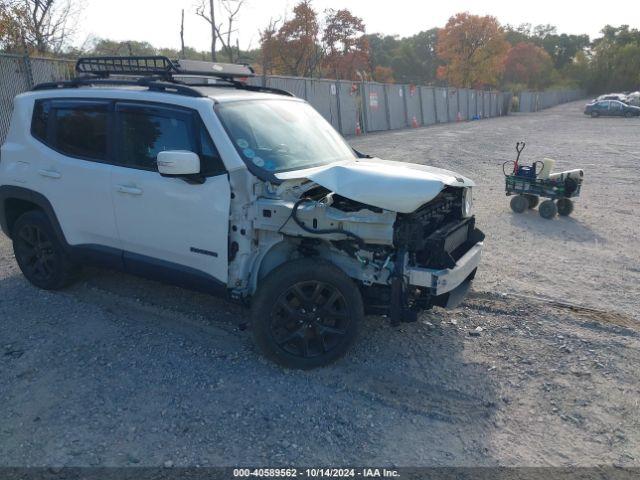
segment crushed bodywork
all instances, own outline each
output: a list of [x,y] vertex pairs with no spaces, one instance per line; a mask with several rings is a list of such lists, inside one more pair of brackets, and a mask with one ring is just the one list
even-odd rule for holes
[[232,177],[233,194],[230,256],[230,277],[238,297],[250,296],[257,287],[258,282],[277,266],[295,258],[310,256],[325,258],[342,269],[346,274],[361,284],[365,301],[385,308],[397,322],[413,317],[406,312],[450,303],[458,287],[474,276],[482,246],[483,235],[475,226],[475,219],[462,213],[466,194],[474,184],[469,179],[448,171],[425,166],[371,159],[361,159],[276,175],[282,183],[254,182],[249,185],[235,185]]
[[469,179],[450,171],[429,166],[382,160],[375,158],[366,158],[334,163],[320,167],[277,174],[277,178],[284,180],[305,178],[350,199],[369,205],[400,213],[411,213],[432,200],[447,186],[458,187],[473,187],[474,183]]

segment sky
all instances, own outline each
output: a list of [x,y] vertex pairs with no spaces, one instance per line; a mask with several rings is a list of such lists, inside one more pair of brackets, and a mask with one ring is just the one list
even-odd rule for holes
[[[518,25],[523,23],[556,25],[561,33],[581,34],[586,32],[594,39],[605,24],[615,25],[628,24],[635,28],[640,28],[640,3],[636,0],[609,0],[605,3],[592,1],[544,0],[525,1],[513,0],[451,0],[441,1],[419,0],[313,0],[317,12],[329,8],[347,8],[364,20],[368,33],[380,33],[392,35],[409,36],[423,30],[443,26],[449,17],[458,12],[466,11],[475,14],[496,16],[502,24]],[[147,41],[158,47],[178,48],[180,43],[179,30],[181,10],[185,8],[185,44],[200,50],[207,50],[210,46],[208,24],[194,13],[199,0],[85,0],[86,6],[80,18],[75,43],[80,45],[88,38],[94,37],[127,40]],[[240,47],[244,49],[257,47],[259,43],[259,30],[265,27],[271,18],[280,20],[290,15],[296,0],[247,0],[238,19]]]

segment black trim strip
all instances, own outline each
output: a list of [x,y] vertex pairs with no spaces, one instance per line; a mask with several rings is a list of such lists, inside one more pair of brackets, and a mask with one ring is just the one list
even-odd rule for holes
[[193,253],[209,256],[216,258],[218,258],[218,253],[206,250],[193,247],[191,247],[190,250]]

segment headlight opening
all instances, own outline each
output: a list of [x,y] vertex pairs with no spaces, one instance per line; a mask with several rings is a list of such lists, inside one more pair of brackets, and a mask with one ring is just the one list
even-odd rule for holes
[[472,216],[473,206],[473,199],[472,188],[469,187],[464,189],[462,201],[462,214],[463,218],[468,218]]

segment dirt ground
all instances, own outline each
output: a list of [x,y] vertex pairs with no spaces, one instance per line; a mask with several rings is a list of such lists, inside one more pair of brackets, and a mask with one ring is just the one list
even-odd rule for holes
[[[78,284],[61,293],[42,292],[30,287],[17,270],[8,239],[0,236],[0,466],[234,466],[238,465],[535,466],[640,466],[640,329],[640,242],[636,223],[640,192],[635,180],[640,154],[637,137],[640,119],[591,119],[583,116],[578,102],[536,114],[372,135],[352,140],[356,148],[385,158],[429,163],[459,171],[478,181],[475,198],[479,226],[487,233],[486,254],[471,296],[461,308],[447,312],[438,309],[423,315],[418,323],[392,328],[384,318],[367,317],[357,345],[341,362],[313,372],[289,372],[264,361],[254,350],[248,332],[239,330],[247,311],[223,300],[107,271],[87,270]],[[557,158],[560,169],[585,168],[587,181],[573,217],[545,221],[534,212],[513,214],[504,195],[501,163],[514,157],[517,140],[528,141],[524,159]]]
[[[488,236],[483,266],[477,278],[476,290],[528,294],[591,306],[598,309],[622,312],[640,320],[640,226],[640,185],[636,174],[640,165],[640,144],[637,140],[640,119],[605,118],[593,119],[582,114],[583,102],[576,102],[533,114],[522,114],[492,120],[440,126],[419,130],[407,130],[375,135],[353,141],[357,149],[382,158],[428,164],[457,171],[476,181],[478,186],[474,195],[478,223]],[[548,157],[557,160],[556,171],[584,168],[586,178],[582,195],[575,202],[573,216],[552,221],[541,219],[536,209],[520,215],[513,214],[509,206],[510,197],[505,196],[502,163],[516,158],[515,145],[517,141],[525,141],[527,145],[521,161],[530,163]]]

